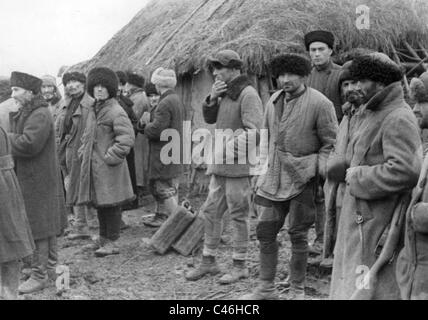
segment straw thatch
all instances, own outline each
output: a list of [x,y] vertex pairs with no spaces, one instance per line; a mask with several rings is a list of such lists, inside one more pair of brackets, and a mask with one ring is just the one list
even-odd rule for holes
[[[74,67],[86,71],[94,66],[103,65],[116,69],[139,69],[147,72],[161,65],[174,68],[180,74],[191,73],[203,67],[207,57],[219,49],[228,48],[238,51],[243,57],[247,71],[260,75],[265,74],[266,65],[273,55],[283,51],[304,52],[303,37],[306,32],[319,28],[332,31],[337,38],[337,53],[340,54],[356,47],[363,47],[383,51],[390,55],[392,46],[401,47],[404,40],[415,46],[419,42],[428,48],[428,2],[424,0],[179,0],[155,0],[150,3],[135,16],[133,20],[109,41],[94,58]],[[360,30],[356,29],[356,7],[361,4],[366,5],[370,8],[370,30]],[[154,58],[153,56],[162,45],[166,45]],[[152,58],[150,65],[145,64]],[[169,42],[164,42],[173,35]]]

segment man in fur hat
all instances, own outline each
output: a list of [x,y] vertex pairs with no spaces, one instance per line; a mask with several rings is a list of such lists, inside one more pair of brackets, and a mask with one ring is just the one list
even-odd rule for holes
[[378,275],[378,282],[376,288],[365,288],[359,281],[375,263],[384,244],[384,234],[388,228],[395,210],[400,205],[399,200],[416,185],[421,167],[422,153],[417,121],[412,111],[405,101],[401,83],[402,73],[398,65],[383,53],[371,53],[354,59],[350,69],[351,76],[356,80],[361,91],[363,104],[361,108],[363,113],[350,139],[341,172],[336,173],[346,185],[336,241],[330,299],[349,299],[357,289],[362,289],[362,293],[368,293],[366,289],[374,289],[372,299],[399,299],[400,295],[395,275],[396,259],[385,265]]
[[[427,172],[421,172],[418,184],[414,191],[413,196],[416,197],[416,203],[411,209],[410,213],[407,217],[405,236],[405,244],[397,260],[397,266],[396,271],[397,281],[400,288],[401,296],[403,300],[428,300],[428,197]],[[416,102],[414,111],[421,129],[428,129],[428,72],[425,72],[417,78],[413,78],[410,84],[411,96]],[[425,150],[424,166],[428,161],[428,157]]]
[[286,217],[289,216],[288,232],[291,240],[291,259],[289,263],[289,276],[284,285],[289,288],[288,299],[304,299],[305,295],[306,270],[308,257],[308,233],[315,220],[315,194],[318,175],[325,175],[326,161],[333,147],[338,127],[333,105],[327,98],[318,91],[306,86],[305,83],[311,69],[310,62],[304,57],[294,54],[284,54],[274,58],[271,64],[271,69],[277,80],[281,90],[274,94],[266,106],[264,128],[269,130],[270,135],[269,148],[269,165],[267,173],[259,177],[255,201],[260,207],[257,235],[260,243],[260,269],[259,273],[260,283],[253,293],[244,296],[243,299],[254,300],[265,300],[277,298],[275,283],[279,246],[276,237],[284,225]]
[[[338,84],[341,72],[341,67],[333,63],[332,58],[335,42],[334,35],[330,32],[322,30],[316,30],[305,35],[305,46],[311,58],[312,64],[312,70],[307,81],[308,86],[319,91],[329,99],[333,104],[335,108],[337,119],[340,124],[343,116],[342,109],[342,102],[339,85]],[[324,234],[324,226],[325,204],[322,186],[324,182],[321,180],[318,186],[316,203],[317,207],[317,211],[315,224],[316,234],[316,238],[314,242],[310,247],[311,254],[318,255],[322,253]]]
[[[249,271],[246,263],[249,237],[249,198],[251,191],[251,173],[248,154],[241,153],[239,146],[247,143],[252,135],[260,135],[263,107],[258,93],[247,76],[242,74],[243,63],[238,53],[231,50],[225,50],[219,52],[209,60],[209,66],[216,80],[210,93],[203,105],[203,113],[205,120],[208,124],[216,124],[216,129],[235,131],[234,136],[228,140],[222,151],[229,149],[234,153],[233,162],[216,163],[219,157],[215,157],[214,164],[209,165],[207,174],[211,176],[209,195],[203,207],[203,212],[205,219],[205,232],[202,262],[196,269],[191,271],[185,276],[188,281],[196,281],[207,275],[215,275],[221,272],[216,262],[217,249],[220,244],[222,231],[224,214],[228,210],[235,228],[233,236],[233,267],[218,281],[222,284],[231,284],[249,277]],[[223,160],[225,160],[225,152],[223,152]],[[244,164],[240,160],[244,156]]]
[[72,241],[84,239],[89,240],[91,236],[90,227],[96,228],[97,226],[95,211],[87,206],[81,206],[77,205],[77,198],[80,180],[80,175],[81,161],[78,155],[78,150],[81,145],[81,140],[89,112],[94,104],[94,100],[86,92],[86,77],[83,73],[77,72],[66,72],[63,77],[63,82],[65,89],[65,98],[62,109],[57,122],[59,127],[60,145],[58,152],[62,171],[65,178],[66,199],[66,203],[68,207],[72,208],[75,220],[72,229],[66,238]]
[[341,177],[336,175],[337,169],[344,165],[344,159],[348,143],[358,120],[360,108],[362,101],[362,95],[356,80],[352,78],[349,69],[353,61],[349,61],[343,65],[339,83],[340,88],[343,100],[347,102],[341,107],[344,115],[340,124],[334,149],[327,162],[327,177],[326,184],[324,188],[326,192],[326,206],[327,212],[326,231],[324,245],[322,267],[331,269],[333,265],[333,253],[337,232],[337,228],[341,210],[343,197],[346,185]]
[[56,255],[57,248],[56,244],[57,236],[61,234],[66,226],[66,222],[63,190],[61,184],[60,172],[56,154],[54,122],[46,101],[42,97],[41,92],[42,80],[28,74],[13,71],[11,78],[12,96],[20,106],[18,112],[10,113],[11,133],[8,134],[11,142],[12,155],[15,159],[17,176],[22,192],[28,217],[36,247],[32,262],[32,270],[30,278],[19,287],[19,292],[23,294],[32,293],[44,289],[48,284],[48,276],[55,273],[48,273],[48,268],[54,269],[56,265],[49,265],[49,256]]
[[[135,164],[136,178],[138,189],[139,204],[142,205],[142,197],[146,187],[148,187],[148,172],[149,160],[148,156],[149,152],[149,142],[146,136],[141,133],[137,133],[134,150],[135,154]],[[133,109],[138,120],[140,120],[145,112],[149,112],[150,106],[146,95],[144,91],[145,81],[143,76],[135,72],[127,72],[127,83],[125,89],[126,95],[134,102]]]

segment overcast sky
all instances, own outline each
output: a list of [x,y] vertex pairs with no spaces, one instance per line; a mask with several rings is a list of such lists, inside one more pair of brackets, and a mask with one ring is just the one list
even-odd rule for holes
[[11,71],[21,71],[40,76],[47,74],[56,75],[61,65],[71,65],[92,58],[101,48],[105,44],[123,27],[147,4],[150,0],[0,0],[0,76],[9,76]]

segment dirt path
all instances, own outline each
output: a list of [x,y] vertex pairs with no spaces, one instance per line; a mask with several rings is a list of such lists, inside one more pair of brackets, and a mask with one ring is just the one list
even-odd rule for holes
[[[217,284],[217,278],[208,277],[196,282],[189,282],[184,279],[184,275],[187,270],[199,262],[200,257],[183,257],[174,252],[169,252],[166,256],[161,256],[152,251],[145,243],[144,238],[149,238],[154,234],[153,230],[144,226],[141,222],[143,216],[149,214],[154,208],[154,202],[147,196],[147,204],[144,209],[124,213],[124,219],[131,227],[123,232],[119,244],[121,248],[121,255],[99,259],[94,256],[93,251],[83,249],[89,241],[71,242],[60,239],[60,264],[68,266],[70,270],[70,290],[58,295],[54,285],[40,293],[23,297],[23,299],[58,300],[225,300],[236,299],[254,288],[258,274],[258,248],[254,233],[256,221],[251,222],[251,238],[249,258],[250,278],[235,285],[225,286]],[[316,267],[308,267],[307,299],[324,299],[328,298],[329,277],[319,275]],[[287,263],[290,253],[290,243],[287,239],[287,232],[282,232],[280,236],[282,245],[278,270],[278,281],[284,280],[287,275]],[[231,246],[223,244],[219,251],[219,261],[225,270],[231,267]],[[191,199],[192,203],[196,208],[201,205],[206,196]]]

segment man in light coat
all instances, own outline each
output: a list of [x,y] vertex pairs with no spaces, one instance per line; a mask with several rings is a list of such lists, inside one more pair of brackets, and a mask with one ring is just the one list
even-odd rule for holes
[[362,289],[362,293],[373,290],[373,299],[399,299],[400,295],[395,275],[396,257],[379,272],[377,288],[368,288],[359,281],[375,263],[385,243],[385,235],[395,210],[400,206],[399,200],[416,185],[421,167],[422,154],[420,137],[416,119],[405,100],[401,83],[402,73],[398,65],[381,52],[355,58],[350,68],[351,76],[357,80],[363,96],[362,114],[348,144],[342,172],[338,174],[346,184],[343,201],[334,256],[334,260],[330,298],[343,300],[349,299],[357,289]]
[[268,300],[278,298],[275,283],[279,246],[276,237],[284,225],[286,217],[289,216],[288,232],[291,240],[291,259],[289,263],[289,277],[285,284],[289,288],[288,299],[304,299],[305,295],[306,271],[308,255],[308,233],[315,220],[315,201],[316,183],[318,175],[325,176],[326,160],[334,145],[338,126],[333,104],[320,92],[305,85],[306,78],[310,72],[310,62],[304,57],[294,54],[286,54],[275,57],[271,63],[271,69],[276,78],[281,89],[273,95],[266,107],[263,128],[269,130],[269,152],[267,173],[259,177],[257,184],[257,194],[254,202],[260,206],[257,234],[260,245],[260,257],[259,286],[250,294],[243,296],[243,300]]
[[[250,136],[260,136],[263,108],[261,100],[256,90],[252,85],[249,78],[241,73],[243,62],[238,54],[230,49],[219,52],[209,60],[209,65],[216,80],[210,93],[203,105],[203,112],[205,120],[208,124],[216,124],[216,129],[233,131],[232,137],[226,137],[226,142],[218,143],[224,147],[215,151],[215,157],[207,172],[211,176],[210,189],[208,197],[203,207],[203,213],[205,217],[205,232],[202,262],[196,269],[191,271],[185,276],[188,281],[196,281],[207,275],[214,275],[220,272],[216,261],[217,249],[221,240],[224,213],[228,210],[235,228],[233,247],[233,267],[219,280],[221,284],[232,284],[249,276],[249,271],[246,264],[249,238],[249,196],[251,192],[250,180],[252,176],[248,154],[240,152],[240,146],[245,145],[250,141]],[[226,151],[220,159],[221,151]],[[230,159],[225,160],[228,156],[230,150]]]

